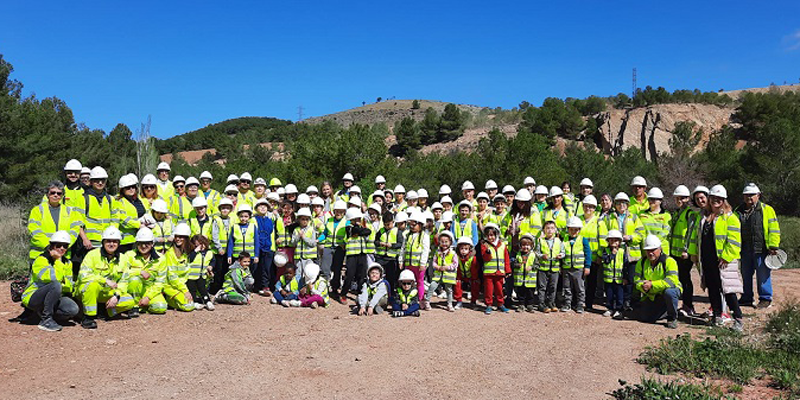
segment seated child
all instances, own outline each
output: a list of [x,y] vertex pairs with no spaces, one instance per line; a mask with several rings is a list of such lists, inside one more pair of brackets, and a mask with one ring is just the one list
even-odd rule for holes
[[300,306],[314,309],[320,306],[326,307],[330,304],[330,299],[328,291],[329,287],[328,282],[324,274],[320,274],[320,268],[318,264],[314,263],[308,263],[303,270],[305,286],[300,289]]
[[301,283],[300,278],[296,273],[296,266],[292,263],[287,263],[284,268],[284,273],[276,283],[275,291],[271,300],[271,304],[280,304],[285,307],[294,306],[300,306],[300,302],[299,300]]
[[398,317],[411,316],[420,317],[420,308],[417,290],[415,287],[416,282],[414,273],[409,270],[405,270],[400,273],[399,286],[396,290],[392,299],[392,317]]
[[225,276],[223,287],[216,295],[214,301],[217,303],[225,303],[237,305],[250,304],[250,292],[254,283],[254,280],[251,275],[249,270],[252,260],[250,255],[247,251],[243,251],[238,254],[237,261],[232,264]]
[[372,263],[369,268],[368,273],[368,279],[363,285],[357,299],[358,304],[354,307],[353,312],[361,316],[383,313],[383,308],[387,306],[390,289],[389,283],[383,278],[384,270],[378,263]]

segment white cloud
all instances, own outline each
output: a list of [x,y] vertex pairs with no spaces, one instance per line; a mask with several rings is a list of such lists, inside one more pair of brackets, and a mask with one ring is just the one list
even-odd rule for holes
[[784,42],[786,45],[786,50],[791,51],[800,50],[800,28],[792,34],[784,37]]

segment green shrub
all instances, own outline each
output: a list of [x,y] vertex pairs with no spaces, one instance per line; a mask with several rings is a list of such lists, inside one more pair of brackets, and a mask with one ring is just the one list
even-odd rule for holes
[[684,384],[673,382],[664,382],[654,379],[644,377],[640,383],[631,385],[623,381],[619,381],[623,387],[608,394],[618,400],[657,400],[670,399],[693,400],[707,400],[730,399],[734,397],[728,396],[723,396],[718,387],[704,386],[692,384]]
[[795,217],[779,216],[778,218],[781,230],[781,241],[780,248],[787,252],[787,263],[783,268],[800,268],[800,218]]

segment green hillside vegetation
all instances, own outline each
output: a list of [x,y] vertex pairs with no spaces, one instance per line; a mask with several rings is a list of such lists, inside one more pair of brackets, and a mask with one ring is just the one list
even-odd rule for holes
[[160,154],[207,149],[217,147],[221,142],[226,142],[237,136],[239,141],[246,141],[269,142],[286,140],[287,129],[279,129],[290,127],[293,122],[269,117],[242,117],[211,124],[203,128],[167,139],[157,141],[157,148]]

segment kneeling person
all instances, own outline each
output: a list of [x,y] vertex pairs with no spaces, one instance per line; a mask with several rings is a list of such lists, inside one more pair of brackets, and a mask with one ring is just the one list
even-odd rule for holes
[[630,317],[643,322],[654,323],[660,319],[667,318],[667,328],[677,328],[677,310],[682,288],[678,276],[678,268],[675,260],[663,253],[660,239],[654,235],[648,235],[644,242],[644,249],[648,256],[638,261],[634,274],[634,287],[641,293],[642,299],[636,309],[631,313]]
[[98,304],[103,303],[109,317],[114,317],[133,308],[135,304],[132,296],[119,289],[118,285],[123,273],[121,260],[124,256],[118,251],[122,235],[117,228],[112,226],[105,229],[101,237],[101,247],[90,251],[85,257],[80,269],[78,281],[78,286],[82,304],[84,309],[84,318],[80,325],[87,329],[97,329],[96,319]]
[[352,310],[361,316],[377,314],[381,314],[388,303],[388,297],[390,290],[389,284],[383,277],[383,268],[377,263],[372,263],[368,271],[368,279],[363,285],[358,297],[358,305]]
[[218,303],[225,303],[237,305],[250,304],[250,292],[254,284],[254,280],[250,273],[249,268],[252,261],[250,254],[246,251],[243,251],[238,254],[238,259],[230,266],[228,271],[225,275],[223,286],[221,290],[216,294],[214,301]]

